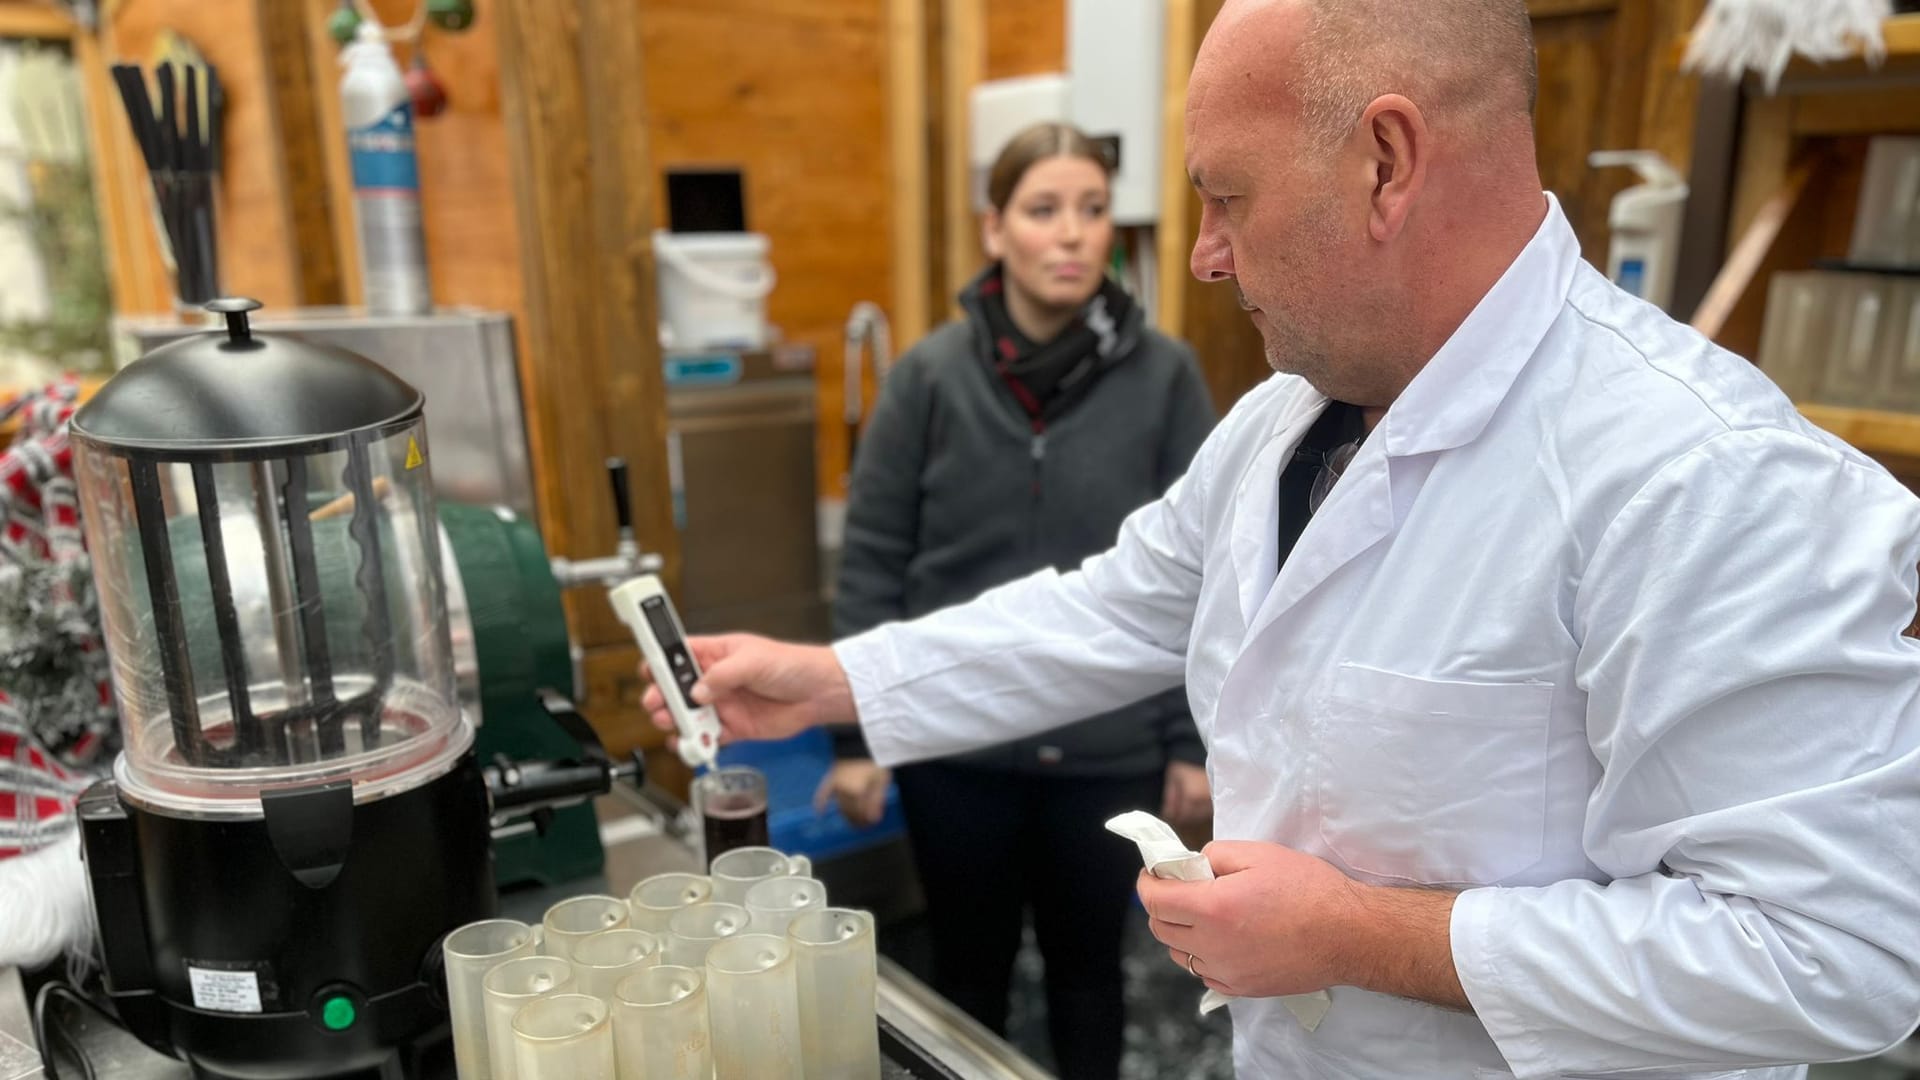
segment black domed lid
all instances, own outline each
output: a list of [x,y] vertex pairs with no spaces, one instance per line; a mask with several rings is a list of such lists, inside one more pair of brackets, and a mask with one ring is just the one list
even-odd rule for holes
[[395,425],[419,415],[424,401],[419,391],[383,367],[355,353],[281,334],[252,334],[247,313],[262,306],[250,299],[221,299],[205,305],[228,318],[225,332],[202,334],[155,349],[109,379],[73,417],[72,428],[82,437],[107,445],[161,452],[310,447],[333,442],[352,432]]

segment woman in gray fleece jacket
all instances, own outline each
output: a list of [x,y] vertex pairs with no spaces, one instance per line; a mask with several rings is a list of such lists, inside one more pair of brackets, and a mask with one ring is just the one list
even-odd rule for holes
[[[986,240],[996,262],[961,293],[965,317],[938,329],[904,356],[890,376],[856,455],[834,618],[836,637],[928,613],[1043,568],[1068,569],[1112,545],[1124,516],[1161,495],[1185,470],[1216,418],[1190,349],[1150,329],[1130,297],[1103,274],[1113,241],[1108,163],[1097,145],[1067,125],[1044,123],[1010,141],[990,174]],[[1005,1032],[1010,974],[1028,909],[1045,963],[1049,1027],[1062,1078],[1109,1080],[1118,1074],[1123,1026],[1120,940],[1138,862],[1135,850],[1101,831],[1106,818],[1144,807],[1178,820],[1203,819],[1210,811],[1203,752],[1181,691],[1092,718],[1061,717],[1066,725],[1046,735],[956,759],[901,768],[897,780],[927,901],[936,988],[995,1031]],[[837,734],[837,763],[821,787],[856,824],[877,818],[890,777],[869,760],[856,730]]]

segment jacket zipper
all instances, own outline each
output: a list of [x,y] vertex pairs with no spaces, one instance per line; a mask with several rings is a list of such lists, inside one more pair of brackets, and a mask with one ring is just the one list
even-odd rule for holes
[[1038,553],[1040,545],[1040,522],[1043,491],[1043,470],[1046,447],[1046,426],[1043,418],[1036,416],[1032,418],[1032,433],[1030,441],[1030,459],[1031,463],[1030,482],[1029,547],[1030,553]]

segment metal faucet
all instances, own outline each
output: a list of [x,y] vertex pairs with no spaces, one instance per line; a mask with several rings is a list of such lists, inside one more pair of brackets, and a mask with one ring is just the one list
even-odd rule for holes
[[615,554],[575,560],[556,556],[551,559],[552,574],[563,589],[592,585],[607,587],[621,583],[641,574],[658,572],[665,564],[658,554],[641,552],[633,531],[629,489],[629,469],[624,459],[616,457],[606,460],[614,498],[618,527],[618,539]]

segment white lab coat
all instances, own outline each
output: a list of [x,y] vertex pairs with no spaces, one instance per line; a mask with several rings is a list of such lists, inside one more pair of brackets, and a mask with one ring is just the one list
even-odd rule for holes
[[1807,424],[1756,369],[1618,290],[1581,261],[1570,225],[1553,201],[1533,242],[1376,427],[1277,575],[1277,475],[1326,400],[1297,377],[1275,377],[1246,396],[1202,449],[1182,483],[1128,520],[1115,547],[1067,576],[1045,571],[915,623],[889,625],[839,644],[870,747],[884,765],[935,757],[1039,731],[1185,681],[1209,757],[1218,837],[1278,842],[1322,857],[1364,882],[1462,887],[1450,927],[1453,956],[1476,1016],[1343,987],[1312,1034],[1273,1000],[1235,1003],[1236,1065],[1241,1078],[1572,1077],[1635,1069],[1636,1076],[1795,1078],[1798,1062],[1872,1054],[1908,1034],[1920,1011],[1920,644],[1900,636],[1915,612],[1920,503],[1873,462]]

